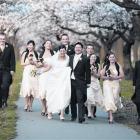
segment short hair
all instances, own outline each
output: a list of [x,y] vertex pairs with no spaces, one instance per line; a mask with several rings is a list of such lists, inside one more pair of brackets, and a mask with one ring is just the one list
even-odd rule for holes
[[0,32],[0,35],[5,36],[7,35],[3,32]]
[[34,45],[32,46],[35,46],[35,42],[33,40],[29,40],[27,43],[28,46],[30,43]]
[[83,48],[83,44],[81,42],[77,42],[74,46],[79,45]]
[[68,34],[64,33],[61,35],[61,40],[63,36],[67,36],[68,38]]
[[60,52],[60,49],[65,49],[66,51],[66,49],[65,45],[60,45],[58,49]]

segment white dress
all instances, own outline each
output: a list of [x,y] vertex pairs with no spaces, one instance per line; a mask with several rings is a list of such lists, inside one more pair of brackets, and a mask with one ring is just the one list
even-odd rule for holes
[[87,99],[86,104],[95,105],[96,107],[96,105],[100,107],[103,107],[104,106],[103,101],[103,97],[101,88],[100,83],[98,79],[99,78],[97,78],[92,75],[91,76],[91,83],[89,88],[87,88]]
[[59,60],[58,58],[58,54],[55,54],[52,58],[51,66],[52,66],[51,70],[47,72],[46,76],[46,80],[45,80],[47,95],[46,93],[46,98],[47,102],[48,112],[57,113],[61,111],[59,110],[63,110],[69,105],[71,96],[71,82],[70,78],[71,70],[69,66],[68,68],[69,58],[66,54],[66,59],[64,60]]
[[[38,76],[39,89],[39,93],[38,96],[39,94],[38,98],[43,99],[47,98],[46,97],[47,92],[46,83],[46,78],[48,74],[48,72],[44,72]],[[50,65],[52,57],[51,55],[50,57],[44,58],[44,64],[46,65]],[[45,68],[39,68],[39,70],[43,70]]]
[[[36,66],[32,65],[28,65],[24,67],[21,86],[20,92],[20,96],[23,97],[30,96],[32,95],[34,97],[38,96],[38,78],[36,74],[37,69]],[[35,56],[33,53],[34,57],[33,55],[33,60],[36,60]],[[25,61],[26,62],[28,62],[29,61],[27,57]]]
[[[120,87],[119,80],[114,80],[112,81],[108,80],[104,80],[103,83],[103,89],[104,101],[105,109],[106,111],[110,111],[110,110],[114,112],[118,109],[116,108],[121,108],[122,106],[121,102],[120,101],[120,97],[119,95],[120,91]],[[110,66],[109,71],[110,69],[111,75],[117,76],[118,74],[117,70],[116,69],[116,68]]]

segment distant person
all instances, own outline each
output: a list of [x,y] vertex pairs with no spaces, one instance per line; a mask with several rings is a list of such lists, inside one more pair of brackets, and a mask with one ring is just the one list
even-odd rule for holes
[[133,84],[135,93],[134,94],[132,98],[132,99],[136,106],[138,115],[137,123],[140,125],[140,60],[138,61],[136,61],[134,70],[133,79]]

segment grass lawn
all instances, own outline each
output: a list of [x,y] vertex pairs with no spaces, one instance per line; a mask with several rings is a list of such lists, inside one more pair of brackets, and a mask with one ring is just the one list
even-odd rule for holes
[[[18,62],[17,64],[16,73],[14,77],[14,81],[12,85],[12,93],[9,98],[8,105],[8,107],[6,109],[2,110],[0,110],[0,140],[9,140],[15,137],[16,135],[16,119],[17,121],[16,108],[17,108],[15,102],[16,104],[16,100],[17,101],[20,88],[20,87],[19,83],[21,82],[22,72],[22,68]],[[124,97],[128,99],[130,99],[131,96],[133,92],[132,83],[132,81],[125,81],[124,79],[121,83],[121,93],[122,97]]]
[[21,75],[22,69],[19,63],[17,63],[16,73],[14,77],[14,79],[11,90],[8,102],[8,107],[6,109],[2,110],[0,110],[0,140],[8,140],[13,138],[16,134],[16,119],[17,121],[16,108],[17,108],[15,103],[18,98],[19,91],[20,87],[19,82],[20,84],[22,73]]

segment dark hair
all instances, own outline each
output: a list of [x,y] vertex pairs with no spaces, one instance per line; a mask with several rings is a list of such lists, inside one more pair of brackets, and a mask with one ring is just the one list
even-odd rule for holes
[[96,67],[98,73],[99,67],[98,63],[99,64],[97,61],[97,56],[95,54],[92,54],[91,56],[90,54],[90,58],[92,55],[95,55],[96,56],[96,60],[94,64],[90,64],[93,65],[95,67]]
[[29,40],[27,43],[28,46],[30,43],[34,46],[35,46],[35,42],[33,40]]
[[[26,54],[25,53],[24,63],[29,54],[29,51],[27,47],[26,50],[22,53],[21,57],[25,52]],[[31,42],[33,45],[34,46],[35,46],[35,42],[33,40],[29,40],[27,43],[28,46]],[[38,61],[38,55],[36,51],[34,51],[35,56]]]
[[0,35],[5,36],[7,35],[3,32],[0,32]]
[[61,40],[63,36],[67,36],[68,38],[68,34],[64,33],[61,35]]
[[[109,59],[108,59],[105,66],[106,66],[105,70],[106,72],[109,71],[110,64]],[[118,73],[118,77],[120,73],[119,69],[120,67],[118,63],[116,62],[115,61],[115,66]],[[109,52],[107,56],[109,58],[110,55],[116,55],[112,52]],[[106,76],[106,73],[105,74]]]
[[65,45],[60,45],[58,49],[60,52],[60,49],[65,49],[66,51],[66,49]]
[[74,46],[79,45],[83,48],[83,44],[81,42],[77,42]]
[[[52,45],[52,41],[50,40],[46,40],[42,45],[41,50],[42,50],[40,54],[39,58],[42,58],[44,54],[45,50],[45,46],[44,46],[47,41],[50,41]],[[54,52],[51,48],[50,52],[53,57],[54,53]]]

